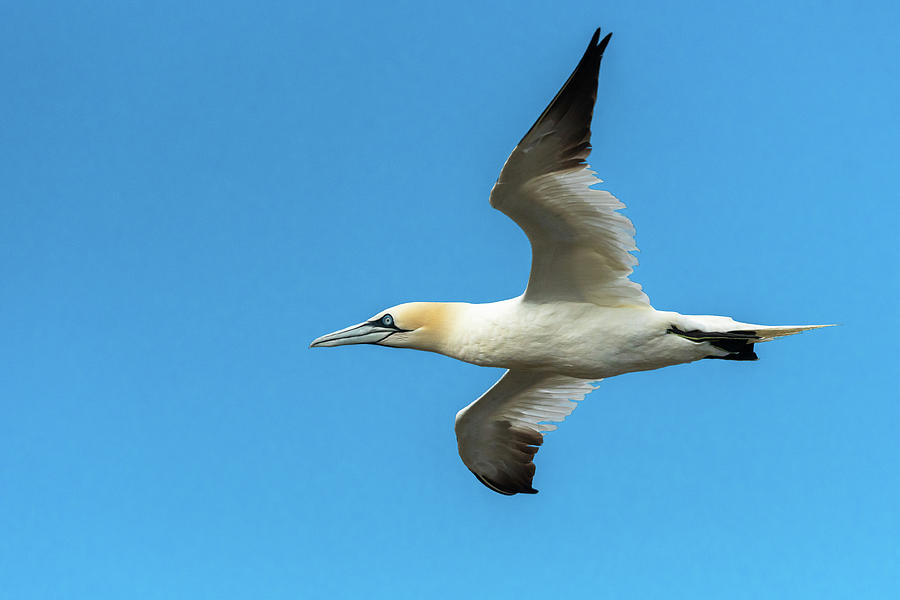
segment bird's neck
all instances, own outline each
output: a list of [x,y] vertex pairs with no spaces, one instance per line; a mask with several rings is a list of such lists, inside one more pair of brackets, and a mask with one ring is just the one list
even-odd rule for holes
[[497,337],[504,329],[505,316],[514,308],[509,300],[508,301],[482,304],[458,303],[427,303],[435,318],[429,320],[417,342],[417,347],[424,350],[435,352],[461,360],[478,364],[484,364],[485,353],[489,353],[491,348]]
[[415,328],[403,345],[411,348],[443,354],[455,357],[454,349],[458,344],[459,333],[464,330],[473,305],[465,303],[453,302],[416,302],[406,305],[406,317],[414,324]]

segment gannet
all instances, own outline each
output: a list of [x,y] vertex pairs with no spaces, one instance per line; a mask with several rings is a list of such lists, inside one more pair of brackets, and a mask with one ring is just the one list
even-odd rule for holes
[[532,247],[532,265],[526,289],[520,297],[486,304],[455,302],[410,302],[380,311],[366,321],[317,338],[310,347],[366,344],[431,351],[480,366],[508,369],[488,391],[456,414],[455,425],[459,456],[479,481],[499,494],[533,493],[534,458],[546,432],[553,431],[602,378],[706,359],[757,360],[754,344],[828,325],[765,326],[739,322],[725,316],[698,316],[654,309],[640,285],[628,279],[636,263],[633,223],[618,211],[625,206],[610,193],[592,187],[600,182],[586,161],[590,153],[590,128],[601,60],[612,34],[600,40],[598,28],[572,75],[508,157],[490,194],[490,205],[507,215],[524,230]]

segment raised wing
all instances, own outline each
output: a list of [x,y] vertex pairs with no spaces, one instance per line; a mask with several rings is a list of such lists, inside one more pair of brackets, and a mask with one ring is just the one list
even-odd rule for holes
[[547,422],[562,422],[594,387],[590,381],[563,376],[529,371],[507,371],[496,384],[477,400],[457,413],[455,425],[459,453],[463,462],[484,485],[501,494],[538,493],[531,485],[535,469],[533,457],[542,443],[544,432],[555,430],[556,426]]
[[604,306],[649,305],[649,299],[641,290],[641,286],[627,279],[637,261],[630,252],[637,250],[633,240],[634,228],[630,220],[618,212],[624,205],[608,192],[591,188],[600,181],[585,161],[590,153],[591,119],[595,102],[600,61],[612,34],[598,42],[600,32],[598,28],[578,65],[564,86],[508,158],[491,193],[490,204],[513,219],[527,234],[532,246],[532,267],[524,300],[536,302],[560,300],[590,302]]

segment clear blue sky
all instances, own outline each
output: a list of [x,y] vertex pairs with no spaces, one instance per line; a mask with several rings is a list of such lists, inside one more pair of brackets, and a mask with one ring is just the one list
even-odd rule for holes
[[[896,381],[900,68],[897,3],[764,1],[746,4],[561,2],[457,3],[245,3],[3,2],[0,11],[0,441],[0,585],[6,598],[508,598],[520,594],[593,598],[884,598],[900,596],[900,406]],[[491,301],[519,295],[527,277],[530,253],[524,235],[486,200],[503,160],[572,70],[596,25],[614,33],[601,73],[592,162],[637,225],[640,264],[635,274],[657,308],[774,324],[838,322],[843,326],[760,346],[758,363],[706,362],[606,380],[547,441],[537,458],[536,496],[501,497],[479,484],[457,458],[452,417],[500,374],[435,355],[371,347],[307,350],[309,340],[407,300]]]

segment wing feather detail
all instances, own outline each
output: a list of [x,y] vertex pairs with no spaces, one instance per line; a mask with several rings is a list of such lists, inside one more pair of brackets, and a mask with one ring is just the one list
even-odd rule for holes
[[558,94],[513,151],[504,166],[491,194],[491,205],[508,216],[524,230],[532,245],[532,267],[524,300],[534,302],[563,301],[588,302],[606,306],[649,305],[649,299],[638,284],[628,279],[638,261],[631,253],[637,250],[634,241],[634,226],[628,218],[619,212],[625,205],[608,192],[592,187],[601,182],[585,162],[590,153],[591,122],[596,95],[599,66],[610,35],[599,42],[599,28],[577,67]]
[[456,415],[455,427],[460,457],[464,463],[483,484],[500,494],[537,493],[532,484],[535,468],[533,458],[543,441],[543,433],[557,429],[553,422],[562,422],[575,408],[578,402],[595,388],[590,381],[558,375],[525,371],[508,371],[487,392]]

